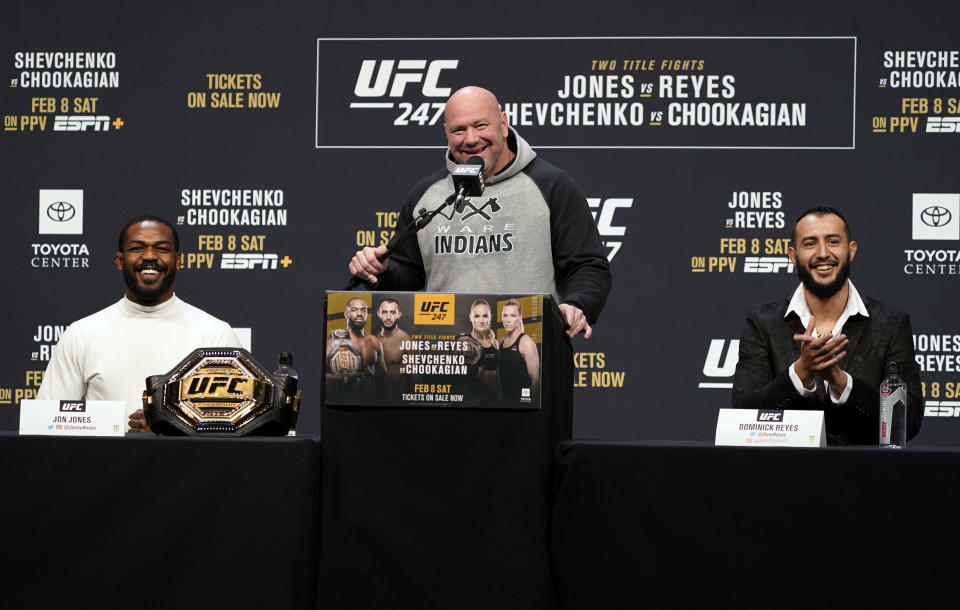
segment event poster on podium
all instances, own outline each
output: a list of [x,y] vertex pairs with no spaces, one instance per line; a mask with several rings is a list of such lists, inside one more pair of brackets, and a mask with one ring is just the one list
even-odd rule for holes
[[530,295],[402,292],[326,292],[325,337],[325,404],[332,406],[383,406],[437,408],[539,409],[543,370],[542,363],[544,295]]

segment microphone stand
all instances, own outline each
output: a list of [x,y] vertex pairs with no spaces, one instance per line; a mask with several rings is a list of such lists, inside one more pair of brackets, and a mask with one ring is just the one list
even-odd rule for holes
[[[406,242],[418,232],[429,224],[436,215],[449,206],[457,199],[463,199],[466,186],[462,186],[459,193],[455,193],[446,198],[440,206],[429,212],[425,208],[421,208],[411,224],[406,225],[403,229],[396,233],[387,245],[387,250],[376,258],[381,262],[390,256],[398,247]],[[352,291],[364,281],[360,276],[353,276],[343,291]]]

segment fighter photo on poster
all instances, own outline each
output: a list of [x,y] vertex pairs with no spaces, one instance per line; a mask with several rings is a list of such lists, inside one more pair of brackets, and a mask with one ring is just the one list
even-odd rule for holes
[[459,407],[494,409],[540,409],[544,303],[543,295],[450,294],[402,292],[326,292],[324,379],[326,405],[336,406]]

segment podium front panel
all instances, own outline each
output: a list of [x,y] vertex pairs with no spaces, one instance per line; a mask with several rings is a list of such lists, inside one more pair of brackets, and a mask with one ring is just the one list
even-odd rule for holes
[[[320,585],[318,599],[323,608],[394,608],[523,609],[556,608],[556,601],[548,553],[549,525],[553,493],[553,456],[557,442],[570,436],[572,424],[572,348],[562,329],[559,313],[550,296],[544,296],[538,346],[541,357],[540,407],[481,408],[474,406],[447,406],[424,408],[330,403],[325,396],[322,411],[322,465],[323,505]],[[353,293],[367,298],[368,307],[380,302],[386,293]],[[476,295],[457,295],[457,304],[474,302]],[[410,313],[405,310],[399,326],[409,328],[404,321]]]

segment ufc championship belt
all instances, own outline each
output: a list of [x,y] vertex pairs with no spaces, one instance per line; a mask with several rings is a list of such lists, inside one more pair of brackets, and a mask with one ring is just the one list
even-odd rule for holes
[[456,337],[457,340],[464,343],[464,358],[467,365],[475,365],[479,363],[482,355],[482,344],[475,338],[468,334],[461,334]]
[[250,435],[286,435],[296,424],[300,400],[296,376],[271,374],[243,348],[199,348],[192,352],[166,375],[155,375],[147,378],[143,399],[144,415],[149,426],[156,434],[220,437],[236,437]]
[[348,380],[358,377],[364,372],[362,354],[350,340],[349,330],[344,329],[330,330],[329,339],[331,346],[326,356],[327,364],[327,371]]

